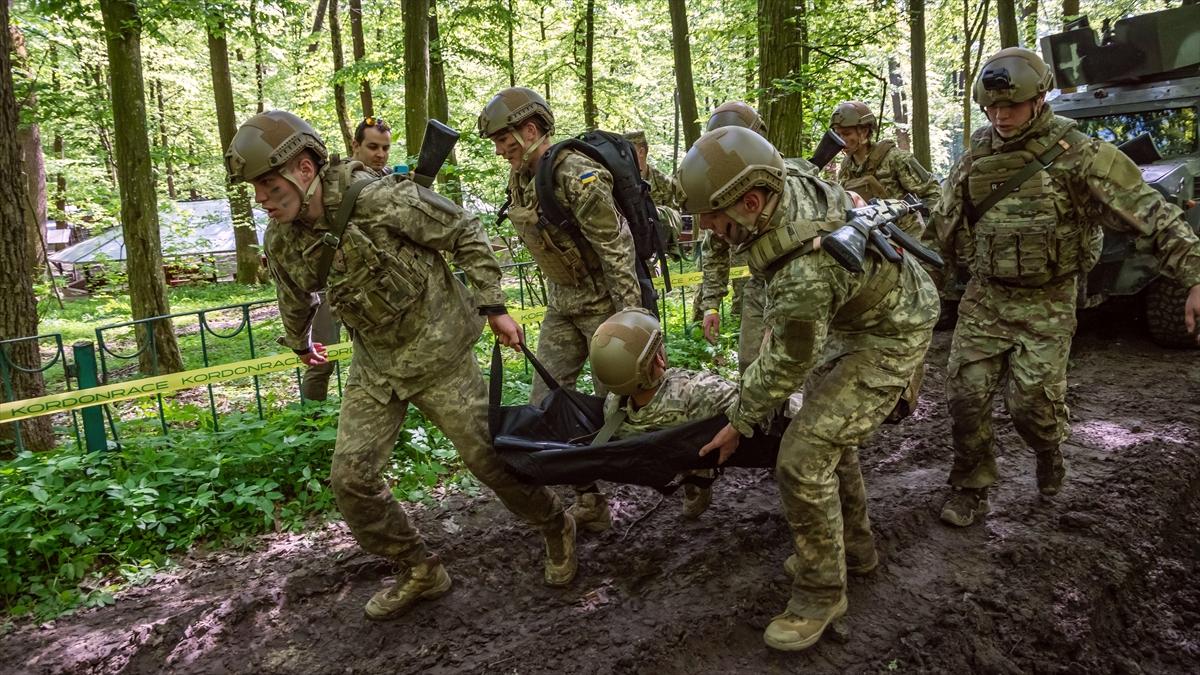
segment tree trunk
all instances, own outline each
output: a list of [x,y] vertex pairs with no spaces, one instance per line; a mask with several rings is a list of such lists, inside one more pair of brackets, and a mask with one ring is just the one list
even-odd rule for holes
[[[516,87],[515,64],[514,27],[516,17],[514,5],[514,0],[508,0],[507,8],[508,14],[506,23],[507,41],[507,46],[509,86]],[[544,22],[541,27],[544,34]],[[433,0],[431,0],[431,5],[433,4]]]
[[347,106],[345,88],[340,79],[344,65],[340,28],[339,7],[340,0],[331,0],[328,9],[330,34],[334,72],[334,91],[335,107],[347,157],[352,153],[352,127],[348,113]]
[[[547,30],[544,16],[545,10],[545,6],[539,7],[539,23],[541,43],[546,45],[547,39]],[[551,69],[546,69],[544,80],[544,96],[548,102],[551,97]]]
[[154,81],[150,88],[155,95],[157,106],[160,148],[162,152],[169,199],[173,200],[177,199],[174,176],[174,169],[170,149],[169,136],[166,119],[162,79]]
[[[438,24],[438,15],[436,0],[430,0],[429,28],[430,70],[431,81],[429,103],[429,113],[431,117],[449,124],[448,96],[446,90],[444,66],[441,39]],[[442,192],[458,204],[462,205],[462,188],[460,176],[455,171],[443,171],[438,174],[438,181],[442,186]],[[456,152],[452,149],[446,162],[455,168],[457,164]]]
[[[56,222],[56,229],[67,229],[69,225],[66,215],[66,189],[67,183],[65,174],[60,170],[56,175],[56,191],[53,217]],[[50,51],[52,64],[52,88],[56,95],[61,95],[61,79],[59,75],[59,63],[57,49],[52,46]],[[60,161],[65,160],[65,144],[61,134],[57,129],[53,139],[53,149],[54,157]]]
[[889,57],[888,62],[893,112],[893,118],[896,128],[896,140],[898,147],[909,152],[911,148],[911,138],[910,134],[907,104],[903,79],[899,63],[895,57]]
[[[362,21],[362,0],[350,0],[349,5],[351,23],[352,43],[352,52],[355,63],[359,64],[365,59],[365,42]],[[374,116],[373,99],[369,82],[365,77],[360,80],[360,95],[363,117]]]
[[250,26],[254,51],[254,60],[257,100],[257,113],[264,113],[264,87],[265,67],[263,59],[263,53],[262,36],[259,30],[257,4],[257,0],[251,0],[250,7]]
[[1062,11],[1064,28],[1072,20],[1076,18],[1080,15],[1080,4],[1079,0],[1063,0]]
[[594,26],[595,5],[594,0],[587,0],[585,14],[585,51],[584,74],[584,107],[585,127],[589,130],[598,129],[598,113],[595,99],[594,76],[594,43],[595,39]]
[[768,135],[775,147],[786,157],[799,157],[804,155],[805,135],[802,90],[803,69],[807,63],[806,34],[806,0],[758,0],[759,13],[758,36],[760,60],[759,82],[762,93],[760,111],[768,129]]
[[[12,77],[11,40],[8,2],[0,4],[0,20],[4,24],[0,40],[0,190],[4,198],[0,200],[0,340],[38,335],[37,301],[30,281],[33,267],[19,203],[24,199],[25,182],[22,178],[21,150],[17,141],[19,118]],[[41,361],[35,340],[3,347],[4,369],[11,372],[10,362],[24,369],[38,372],[12,372],[14,400],[39,396],[45,393],[44,381],[40,370]],[[15,424],[0,425],[0,440],[14,439],[18,424],[23,443],[30,449],[43,450],[53,446],[54,440],[50,417],[43,416]],[[0,390],[0,400],[7,400],[7,392]],[[8,456],[7,452],[0,448],[0,456]]]
[[429,61],[429,0],[404,0],[405,67],[405,104],[406,152],[411,159],[418,156],[428,118],[430,66]]
[[931,167],[928,96],[926,70],[926,41],[924,0],[910,0],[909,9],[911,52],[911,91],[913,120],[912,125],[913,153],[918,161],[925,167]]
[[1002,48],[1019,46],[1019,36],[1015,8],[1015,0],[996,0],[997,15],[1000,39]]
[[[222,154],[231,144],[237,129],[225,26],[223,20],[216,16],[209,16],[206,22],[207,38],[218,128]],[[235,238],[236,264],[235,280],[242,284],[254,284],[259,281],[260,259],[258,240],[252,214],[249,194],[244,183],[226,186]]]
[[1038,29],[1038,11],[1039,5],[1038,0],[1029,0],[1022,6],[1022,26],[1024,33],[1024,40],[1027,47],[1034,50],[1038,49],[1037,31]]
[[[115,150],[121,206],[121,221],[126,250],[126,266],[132,315],[135,320],[170,314],[163,272],[159,224],[147,133],[144,85],[140,52],[140,22],[134,0],[100,0],[112,82],[112,104],[115,134]],[[144,375],[182,370],[182,360],[170,319],[154,321],[152,331],[138,329],[139,365]]]
[[[312,28],[310,32],[310,41],[307,49],[308,53],[312,53],[316,52],[319,46],[319,41],[317,37],[322,28],[326,11],[327,10],[328,0],[319,0]],[[331,26],[332,24],[332,15],[331,17]],[[338,1],[334,0],[335,4]]]
[[[974,79],[982,60],[982,51],[984,46],[989,13],[989,0],[985,0],[980,4],[974,21],[970,15],[970,0],[963,0],[963,33],[964,37],[962,57],[963,68],[962,91],[962,140],[964,149],[970,147],[971,127],[971,115],[973,107],[972,90]],[[977,54],[972,58],[971,50],[974,45]]]
[[672,30],[672,47],[677,87],[677,98],[681,113],[686,147],[690,148],[700,136],[700,126],[695,94],[690,51],[690,41],[685,0],[668,0]]
[[[26,192],[19,206],[24,214],[24,228],[29,246],[31,283],[36,283],[40,276],[40,271],[45,262],[43,238],[43,228],[46,221],[47,205],[45,164],[39,127],[36,122],[19,128],[17,132],[18,142],[21,149],[21,161],[24,174],[23,183]],[[23,34],[16,26],[8,26],[12,47],[12,54],[18,67],[27,72],[31,71]],[[26,119],[36,119],[38,102],[36,94],[31,91],[20,106],[26,108]]]

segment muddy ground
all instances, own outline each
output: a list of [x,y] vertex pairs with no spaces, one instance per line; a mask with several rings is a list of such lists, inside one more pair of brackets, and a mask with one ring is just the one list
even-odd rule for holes
[[861,452],[883,564],[873,575],[849,581],[850,614],[809,652],[781,655],[762,646],[761,631],[784,604],[789,583],[782,568],[790,543],[775,484],[766,471],[732,470],[716,485],[714,505],[698,522],[681,521],[679,501],[637,487],[612,487],[617,528],[603,535],[580,535],[580,576],[566,591],[542,586],[540,539],[512,519],[491,497],[452,496],[435,508],[414,508],[415,519],[447,563],[455,584],[452,593],[391,624],[364,621],[362,603],[390,579],[388,563],[358,551],[340,522],[305,535],[265,537],[257,553],[211,553],[120,595],[114,606],[79,613],[42,626],[25,626],[0,639],[0,671],[26,673],[810,673],[908,672],[1191,673],[1200,671],[1200,455],[1200,353],[1163,350],[1151,344],[1136,325],[1110,314],[1089,319],[1076,341],[1068,391],[1075,429],[1066,451],[1071,469],[1065,490],[1055,499],[1040,498],[1034,487],[1034,463],[998,406],[1001,482],[992,494],[992,513],[981,526],[951,530],[937,520],[950,453],[942,389],[949,334],[938,332],[921,405],[914,419],[883,431]]

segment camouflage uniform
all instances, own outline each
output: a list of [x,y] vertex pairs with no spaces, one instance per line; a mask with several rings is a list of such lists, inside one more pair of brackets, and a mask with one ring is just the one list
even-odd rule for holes
[[651,165],[647,164],[647,172],[641,177],[650,185],[650,196],[658,210],[659,219],[662,226],[665,243],[665,251],[669,254],[678,257],[682,257],[682,250],[680,246],[680,238],[682,231],[682,221],[679,215],[679,209],[682,199],[678,185],[669,177]]
[[786,399],[800,389],[817,360],[826,360],[829,369],[805,394],[802,408],[784,432],[777,467],[777,479],[799,562],[787,610],[799,617],[823,619],[844,600],[847,557],[861,561],[875,555],[857,450],[892,410],[915,370],[921,366],[938,314],[938,296],[929,277],[910,255],[897,266],[872,253],[867,256],[862,274],[849,273],[822,251],[803,253],[803,247],[760,268],[757,253],[774,231],[793,226],[798,232],[835,224],[852,204],[843,190],[811,176],[789,172],[780,203],[764,234],[751,248],[752,271],[766,277],[766,334],[761,353],[743,375],[738,398],[726,413],[733,427],[747,437]]
[[[1200,245],[1178,209],[1143,181],[1137,166],[1113,145],[1090,138],[1074,129],[1075,122],[1053,114],[1047,105],[1025,134],[1005,140],[987,126],[974,133],[970,150],[953,168],[934,220],[938,240],[950,271],[957,261],[970,269],[972,275],[961,301],[948,364],[947,397],[951,417],[955,458],[948,482],[957,488],[987,488],[997,479],[991,402],[1007,373],[1006,403],[1017,432],[1041,456],[1055,455],[1069,434],[1066,373],[1076,321],[1078,279],[1098,261],[1103,237],[1101,226],[1141,235],[1151,241],[1164,273],[1187,288],[1200,283]],[[1061,138],[1071,146],[1048,168],[1039,172],[982,216],[973,228],[964,221],[967,199],[977,205],[1010,174],[1033,157],[1026,148],[1045,148]]]
[[[845,189],[854,191],[868,201],[873,198],[888,199],[902,199],[910,193],[922,199],[931,212],[935,209],[940,195],[939,185],[930,174],[911,153],[897,148],[892,140],[878,143],[867,142],[868,156],[861,164],[852,156],[848,155],[844,157],[837,171],[837,180]],[[919,217],[907,216],[899,221],[901,228],[915,237],[921,238],[925,226]]]
[[630,398],[608,393],[605,405],[605,418],[619,410],[623,397],[626,416],[616,435],[625,436],[651,432],[709,418],[723,413],[733,402],[737,394],[737,385],[713,373],[690,371],[678,368],[668,368],[651,402],[640,408],[635,408]]
[[[355,350],[343,396],[330,480],[339,508],[359,543],[367,551],[416,564],[426,559],[425,545],[384,479],[410,401],[447,435],[471,472],[494,491],[511,511],[547,532],[561,525],[562,505],[551,490],[520,484],[509,474],[491,446],[487,424],[487,391],[472,349],[484,321],[475,308],[502,308],[506,299],[500,287],[500,271],[480,223],[451,202],[401,176],[391,174],[363,188],[329,275],[329,297],[334,311],[351,332]],[[297,350],[308,349],[318,287],[316,271],[323,233],[329,230],[344,191],[351,181],[370,176],[357,161],[331,167],[323,180],[325,217],[313,224],[270,222],[267,257],[275,280],[287,346]],[[441,252],[446,251],[475,287],[474,295],[455,278]]]
[[[641,306],[641,295],[635,272],[635,250],[630,229],[612,201],[612,176],[599,164],[576,151],[567,150],[558,154],[554,175],[555,198],[573,214],[581,235],[579,242],[568,232],[556,226],[538,229],[538,202],[532,174],[511,172],[508,190],[512,204],[508,214],[519,236],[541,269],[548,293],[547,308],[539,333],[537,356],[562,385],[573,388],[587,358],[590,338],[600,323],[620,309]],[[547,386],[535,375],[530,403],[538,404],[548,391]],[[597,395],[605,394],[602,384],[594,383]]]

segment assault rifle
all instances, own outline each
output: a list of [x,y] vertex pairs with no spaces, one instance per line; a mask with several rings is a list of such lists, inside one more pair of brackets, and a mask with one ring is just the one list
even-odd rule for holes
[[944,263],[939,254],[929,249],[897,226],[896,221],[912,213],[928,214],[928,209],[915,195],[909,194],[902,200],[887,200],[873,199],[867,206],[847,210],[847,223],[830,234],[821,238],[820,245],[844,268],[855,273],[861,273],[868,243],[889,262],[900,262],[901,256],[896,247],[908,251],[924,262],[940,269]]
[[436,119],[429,119],[420,150],[417,163],[413,173],[413,180],[423,187],[431,188],[438,173],[451,153],[461,134]]

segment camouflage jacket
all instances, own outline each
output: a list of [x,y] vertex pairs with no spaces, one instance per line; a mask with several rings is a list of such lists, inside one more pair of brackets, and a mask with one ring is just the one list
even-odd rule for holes
[[635,272],[635,248],[628,225],[615,206],[612,196],[612,177],[602,166],[578,152],[567,150],[558,154],[558,163],[554,170],[555,197],[561,205],[572,213],[579,227],[578,238],[562,228],[551,226],[542,229],[538,227],[538,202],[533,174],[511,172],[508,190],[511,201],[509,216],[519,236],[542,270],[548,293],[547,308],[567,316],[610,315],[623,308],[640,306],[640,291]]
[[[928,171],[908,152],[895,147],[893,143],[887,142],[891,149],[877,159],[870,154],[885,149],[883,144],[870,144],[867,159],[860,164],[851,156],[844,157],[837,171],[837,182],[848,189],[854,189],[853,183],[872,175],[885,192],[879,195],[861,194],[866,199],[874,198],[901,199],[911,193],[922,199],[931,212],[936,208],[940,195],[940,187]],[[924,223],[914,216],[900,220],[901,227],[910,234],[920,237],[924,229]]]
[[631,398],[608,393],[605,403],[605,418],[619,410],[623,399],[626,416],[616,435],[624,436],[650,432],[709,418],[723,413],[736,398],[737,385],[711,372],[671,368],[666,371],[663,380],[651,401],[641,408],[635,408]]
[[[725,413],[734,427],[745,436],[752,435],[754,427],[763,423],[784,400],[801,389],[810,370],[817,364],[825,347],[824,361],[836,357],[825,344],[828,337],[837,337],[829,343],[846,352],[868,349],[879,350],[880,357],[863,377],[880,386],[906,387],[911,373],[892,364],[886,354],[891,350],[908,354],[914,349],[924,349],[939,312],[939,298],[931,280],[912,255],[904,255],[898,269],[873,252],[865,256],[863,273],[855,274],[844,269],[822,249],[780,259],[767,270],[752,270],[767,276],[765,320],[767,332],[761,353],[742,376],[738,398]],[[768,227],[772,229],[793,225],[799,231],[814,231],[822,225],[829,208],[814,177],[789,175],[781,202]],[[873,292],[882,279],[894,284],[874,305],[862,310],[860,297]]]
[[[355,350],[349,377],[383,403],[394,393],[403,398],[420,389],[469,351],[481,332],[483,320],[476,308],[502,308],[506,300],[500,286],[500,270],[480,221],[446,199],[398,174],[383,177],[362,189],[328,276],[329,297],[333,310],[350,330]],[[317,261],[322,248],[321,237],[329,229],[345,188],[354,180],[376,176],[357,161],[333,166],[323,180],[324,215],[316,223],[269,223],[264,245],[275,283],[287,347],[302,351],[310,346],[310,328],[318,301]],[[454,277],[442,253],[446,251],[474,288],[474,295]],[[370,325],[377,305],[392,318],[383,325]],[[362,310],[364,300],[371,304],[368,311]],[[378,267],[378,260],[390,262]]]
[[[1161,264],[1163,273],[1187,288],[1200,283],[1200,243],[1184,219],[1181,210],[1144,182],[1136,165],[1113,144],[1076,134],[1074,143],[1047,168],[1027,181],[1017,193],[1022,193],[1037,180],[1045,181],[1048,215],[1053,221],[1056,242],[1073,237],[1092,249],[1083,253],[1083,273],[1096,262],[1102,239],[1102,227],[1138,235],[1146,239]],[[933,218],[937,243],[951,271],[958,264],[972,266],[977,248],[976,230],[966,222],[966,210],[972,167],[989,154],[1007,153],[1024,147],[1032,140],[1074,126],[1074,121],[1054,115],[1048,106],[1025,134],[1013,139],[1003,139],[987,125],[973,133],[972,150],[954,165]],[[1026,199],[1016,195],[1002,200],[984,216],[997,221],[1028,218],[1021,210]],[[1064,293],[1063,301],[1074,303],[1065,284],[1046,284],[1047,293],[1052,286]]]
[[647,164],[647,171],[643,178],[650,185],[650,193],[652,200],[656,206],[664,206],[679,210],[683,200],[682,190],[676,181],[651,165]]

